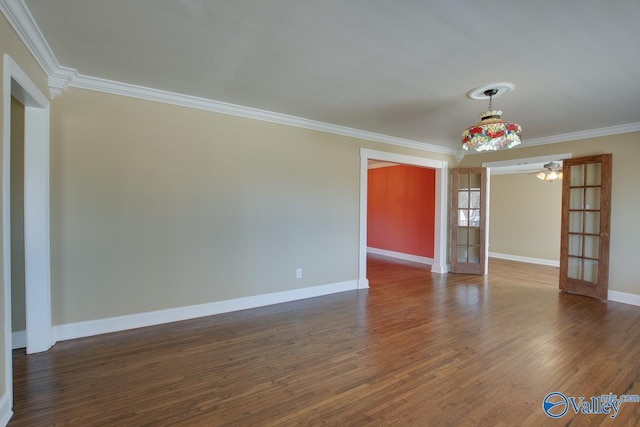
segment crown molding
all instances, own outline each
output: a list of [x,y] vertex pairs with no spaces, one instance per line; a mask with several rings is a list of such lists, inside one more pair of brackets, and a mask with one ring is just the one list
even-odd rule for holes
[[[425,151],[453,155],[460,159],[467,155],[473,155],[477,153],[401,138],[274,112],[192,96],[118,82],[79,74],[75,69],[60,65],[26,5],[22,0],[0,0],[0,9],[36,60],[47,74],[51,98],[59,97],[69,86],[193,108],[254,119],[325,132]],[[631,132],[640,131],[640,122],[622,125],[563,134],[527,140],[515,149]]]
[[221,113],[286,125],[330,133],[334,134],[406,147],[426,151],[454,155],[458,150],[435,145],[347,127],[289,115],[203,98],[160,90],[83,75],[78,75],[70,81],[69,85],[73,87],[103,92],[198,109]]
[[62,94],[68,87],[73,81],[79,77],[79,75],[75,69],[63,66],[59,66],[53,73],[49,74],[48,80],[50,92],[52,99]]
[[47,75],[51,75],[60,66],[29,10],[22,0],[0,0],[0,9],[26,46],[43,69]]
[[426,151],[454,155],[458,150],[427,143],[390,136],[279,113],[181,94],[98,78],[79,74],[75,69],[60,65],[30,12],[22,0],[0,0],[0,9],[47,75],[51,97],[55,98],[64,92],[69,86],[182,106],[276,123],[319,131]]
[[48,77],[51,98],[54,98],[62,93],[77,74],[76,70],[66,67],[60,65],[34,19],[29,10],[22,0],[0,0],[0,9],[16,32]]
[[520,146],[515,148],[524,148],[542,145],[558,143],[592,138],[640,131],[640,122],[626,124],[594,129],[568,133],[555,135],[527,140]]

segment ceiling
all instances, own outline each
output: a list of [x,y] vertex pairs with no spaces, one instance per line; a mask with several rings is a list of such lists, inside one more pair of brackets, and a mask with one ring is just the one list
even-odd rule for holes
[[457,150],[462,130],[478,121],[478,113],[487,109],[487,102],[466,98],[466,93],[474,87],[493,82],[511,82],[516,88],[510,94],[494,99],[494,107],[504,110],[503,118],[523,125],[523,145],[550,142],[562,135],[596,129],[619,134],[618,128],[640,130],[640,24],[640,0],[497,1],[318,0],[25,0],[26,5],[60,65],[77,70],[78,74],[250,107]]

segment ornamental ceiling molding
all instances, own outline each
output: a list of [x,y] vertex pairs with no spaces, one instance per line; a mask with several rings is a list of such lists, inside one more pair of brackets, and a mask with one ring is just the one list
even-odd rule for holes
[[0,0],[0,9],[47,75],[51,99],[61,95],[69,86],[165,103],[254,119],[372,141],[437,153],[455,155],[459,150],[421,142],[332,124],[274,112],[192,96],[113,81],[80,74],[75,69],[60,65],[30,12],[22,0]]
[[[198,109],[330,133],[355,138],[436,153],[454,155],[461,160],[464,155],[477,155],[457,148],[450,148],[423,142],[401,138],[303,118],[234,104],[128,84],[79,74],[76,69],[60,65],[30,12],[22,0],[0,0],[0,9],[18,35],[47,75],[51,99],[61,95],[69,86]],[[640,131],[640,122],[622,125],[526,140],[519,146],[514,149],[630,132]]]
[[77,75],[77,71],[71,68],[61,66],[58,62],[30,12],[22,0],[0,0],[0,9],[18,35],[47,75],[50,91],[50,95],[52,99],[64,92]]
[[[600,137],[609,136],[640,131],[640,122],[637,122],[620,125],[586,130],[554,135],[548,137],[544,137],[529,139],[523,142],[524,147],[529,147],[550,144]],[[521,147],[513,147],[516,149]]]

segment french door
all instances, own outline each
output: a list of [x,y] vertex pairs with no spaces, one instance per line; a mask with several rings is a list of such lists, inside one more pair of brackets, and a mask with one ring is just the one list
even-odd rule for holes
[[612,161],[612,154],[605,154],[594,156],[563,160],[562,214],[559,288],[565,291],[601,299],[607,299],[608,289],[610,213]]
[[485,275],[486,256],[486,168],[457,168],[452,170],[452,238],[451,271],[455,273],[478,274]]

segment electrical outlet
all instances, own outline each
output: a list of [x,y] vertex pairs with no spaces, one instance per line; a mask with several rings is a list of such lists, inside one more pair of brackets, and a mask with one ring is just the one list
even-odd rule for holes
[[301,268],[297,268],[296,271],[296,278],[301,278],[302,276],[302,270]]

